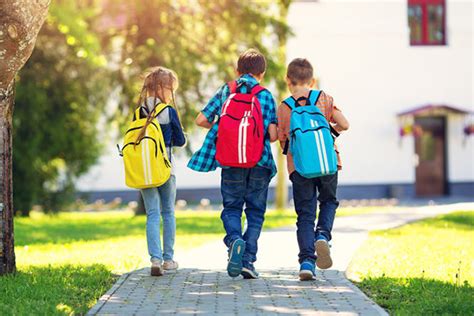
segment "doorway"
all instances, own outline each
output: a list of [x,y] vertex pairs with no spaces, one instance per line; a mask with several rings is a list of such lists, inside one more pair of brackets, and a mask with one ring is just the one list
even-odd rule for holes
[[415,188],[417,196],[438,196],[445,195],[447,187],[446,182],[447,179],[446,174],[446,117],[415,117],[415,125],[417,129],[417,137],[415,137],[415,152],[418,158],[418,163],[416,169],[416,183]]

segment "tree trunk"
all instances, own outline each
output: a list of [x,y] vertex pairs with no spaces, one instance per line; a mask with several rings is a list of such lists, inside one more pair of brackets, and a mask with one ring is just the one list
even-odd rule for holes
[[0,196],[0,275],[15,271],[14,237],[13,230],[12,173],[12,127],[14,96],[14,79],[16,75],[30,57],[33,50],[37,35],[46,17],[50,0],[1,0],[0,5],[0,178],[0,184],[2,192]]
[[288,204],[288,195],[287,176],[287,172],[286,159],[279,148],[277,156],[277,166],[278,170],[276,187],[275,198],[275,208],[279,211],[283,211],[287,208]]
[[[275,191],[276,197],[275,206],[277,210],[283,211],[287,208],[288,196],[287,173],[286,161],[285,157],[282,153],[281,149],[278,150],[277,162],[278,172],[277,176],[276,193]],[[286,65],[286,49],[288,34],[286,31],[278,31],[277,34],[279,47],[278,52],[278,62],[283,65]],[[291,0],[281,0],[278,2],[279,8],[280,18],[286,21],[290,4],[291,6]],[[286,89],[280,88],[279,91],[279,100],[283,100],[285,96]],[[280,87],[285,86],[285,84],[279,85]]]
[[[0,231],[2,238],[2,243],[0,249],[0,258],[2,259],[0,263],[0,275],[2,274],[15,272],[14,236],[13,235],[13,213],[12,190],[12,149],[11,145],[12,137],[12,124],[11,115],[0,115],[0,157],[1,161],[0,166],[0,173],[1,177],[0,186],[2,192],[0,206]],[[11,92],[0,100],[0,109],[13,109],[14,97],[13,92]]]

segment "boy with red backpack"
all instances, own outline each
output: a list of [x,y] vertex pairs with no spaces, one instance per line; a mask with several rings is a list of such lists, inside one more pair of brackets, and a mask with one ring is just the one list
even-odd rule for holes
[[[281,145],[287,155],[287,166],[292,184],[295,209],[297,214],[297,237],[299,248],[300,280],[313,280],[315,275],[315,264],[322,269],[327,269],[332,266],[329,245],[336,210],[339,204],[336,197],[337,181],[337,172],[341,168],[340,159],[334,143],[334,138],[349,128],[349,124],[343,114],[335,105],[332,97],[324,92],[311,89],[314,85],[313,68],[309,61],[301,58],[296,58],[288,65],[286,81],[292,96],[284,100],[278,108],[278,136]],[[315,226],[317,211],[317,201],[319,201],[319,211],[317,222]]]
[[[208,172],[222,166],[221,181],[221,191],[224,208],[220,216],[226,231],[224,242],[228,248],[228,259],[227,271],[230,277],[242,276],[247,279],[257,279],[258,275],[253,264],[256,260],[258,238],[262,229],[267,202],[267,196],[270,180],[277,173],[271,150],[270,143],[277,140],[277,122],[274,98],[270,92],[258,83],[263,79],[266,69],[266,59],[258,50],[250,49],[239,55],[237,66],[238,79],[223,85],[196,118],[196,125],[210,129],[200,150],[196,151],[187,166],[195,171]],[[247,220],[247,228],[243,235],[241,219],[244,210]]]

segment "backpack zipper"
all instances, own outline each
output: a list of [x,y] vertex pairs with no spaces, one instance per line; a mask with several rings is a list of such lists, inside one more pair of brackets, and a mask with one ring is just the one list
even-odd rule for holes
[[[123,146],[121,151],[123,152],[126,147],[130,145],[139,145],[143,139],[149,139],[153,141],[155,146],[155,157],[157,157],[157,144],[156,140],[150,137],[146,136],[145,135],[138,143],[132,142],[130,142],[126,144]],[[160,145],[161,147],[161,144]]]
[[[130,129],[126,131],[125,135],[130,132],[136,130],[143,128],[143,126],[138,126],[140,127],[135,127]],[[150,123],[154,126],[155,126],[156,129],[158,129],[157,125],[153,122]]]

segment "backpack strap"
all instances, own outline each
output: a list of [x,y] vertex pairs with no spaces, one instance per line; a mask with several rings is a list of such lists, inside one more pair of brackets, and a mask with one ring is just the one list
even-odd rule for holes
[[310,92],[308,98],[309,105],[313,105],[316,106],[319,98],[321,94],[321,91],[319,90],[310,90]]
[[168,104],[164,103],[161,103],[157,105],[154,110],[154,115],[155,119],[159,114],[161,114],[162,111],[169,107],[172,107]]
[[251,89],[250,93],[253,95],[256,95],[264,90],[265,90],[265,88],[258,84],[257,84]]
[[231,94],[234,93],[236,93],[237,89],[237,81],[233,80],[235,81],[231,81],[227,83],[229,89]]
[[[310,90],[308,97],[302,97],[297,100],[292,96],[291,96],[287,98],[282,102],[285,104],[292,110],[298,106],[299,106],[299,101],[302,100],[306,100],[307,105],[316,105],[318,100],[321,93],[321,91],[317,90]],[[289,140],[287,139],[284,146],[283,151],[283,155],[287,155],[289,147]]]
[[[134,115],[132,121],[134,121],[138,119],[146,118],[148,115],[148,109],[142,106],[140,106],[135,110]],[[164,103],[160,103],[155,106],[154,110],[153,110],[155,114],[153,115],[156,117],[165,109],[168,107],[170,107],[170,105]],[[145,117],[143,117],[142,113],[145,114]]]
[[283,103],[289,107],[291,111],[292,110],[296,107],[296,100],[291,96],[282,101],[282,103]]
[[289,148],[289,139],[287,138],[285,142],[285,143],[282,153],[283,155],[287,155]]
[[142,113],[146,113],[148,111],[142,106],[138,106],[134,112],[134,113],[132,121],[133,121],[137,120],[145,117],[141,117],[145,115],[146,118],[146,114],[142,115]]
[[[317,103],[321,94],[321,91],[319,90],[311,90],[308,99],[310,105],[314,105],[317,106]],[[332,125],[328,122],[329,123],[330,131],[334,138],[337,138],[340,134],[340,133],[336,131]]]

